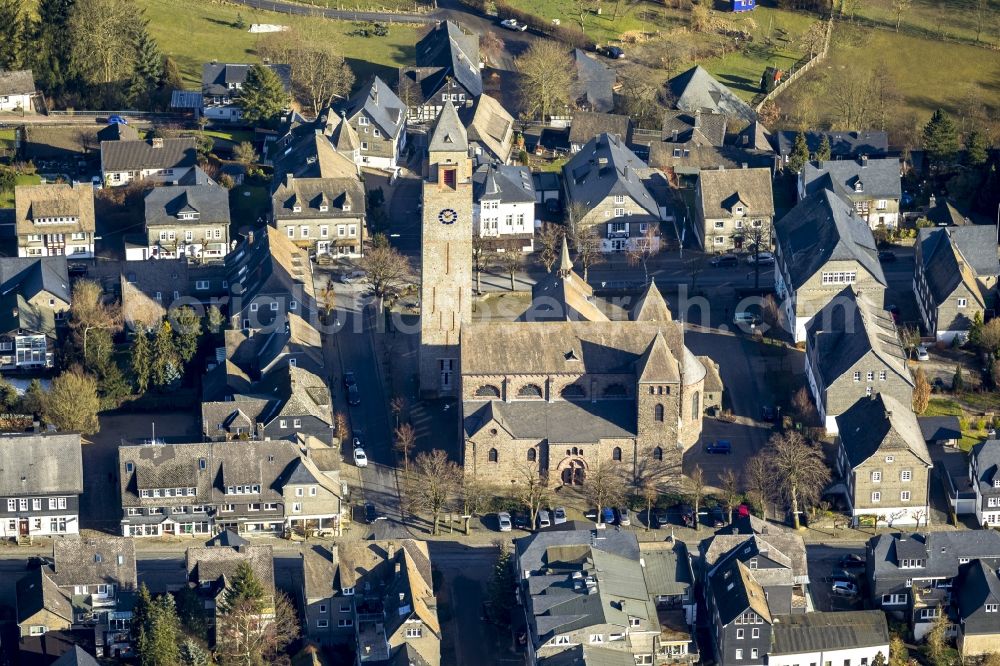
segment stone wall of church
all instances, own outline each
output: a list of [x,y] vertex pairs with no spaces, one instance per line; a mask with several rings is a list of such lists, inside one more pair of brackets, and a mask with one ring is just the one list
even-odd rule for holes
[[[462,380],[462,399],[466,401],[476,401],[487,400],[491,397],[497,397],[508,402],[521,399],[530,399],[538,393],[529,387],[537,387],[541,393],[541,399],[554,401],[564,399],[583,400],[617,398],[634,398],[636,389],[634,375],[629,374],[559,375],[510,375],[463,375]],[[572,391],[572,395],[564,397],[563,392],[567,387],[574,384],[580,387],[580,391]],[[498,396],[492,396],[495,388]]]

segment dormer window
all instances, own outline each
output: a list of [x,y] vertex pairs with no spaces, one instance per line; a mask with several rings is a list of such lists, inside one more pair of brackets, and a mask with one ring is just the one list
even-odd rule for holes
[[742,206],[736,206],[734,210],[735,214],[742,215],[744,212],[744,207]]
[[342,211],[349,212],[351,209],[351,205],[349,202],[345,201],[342,207]]
[[859,180],[855,183],[854,187],[854,191],[857,192],[862,192],[864,191],[863,182]]
[[302,208],[301,207],[298,203],[294,203],[292,208],[293,212],[297,213],[301,212]]
[[319,205],[319,211],[322,212],[327,212],[329,208],[328,206],[329,205],[324,202]]
[[178,213],[178,220],[197,220],[199,217],[199,213],[191,211],[184,211]]
[[993,487],[996,488],[1000,488],[1000,478],[995,478],[993,481]]

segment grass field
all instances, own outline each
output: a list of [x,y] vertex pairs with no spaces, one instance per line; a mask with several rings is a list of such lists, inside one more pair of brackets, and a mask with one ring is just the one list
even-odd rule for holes
[[387,37],[361,37],[348,34],[357,27],[351,22],[273,13],[234,5],[209,3],[198,0],[173,0],[166,2],[151,0],[136,0],[149,20],[149,29],[164,53],[174,58],[187,85],[192,88],[200,88],[202,65],[213,60],[224,62],[255,62],[259,60],[256,55],[257,35],[231,27],[240,13],[246,23],[264,23],[288,25],[292,28],[306,28],[320,39],[335,44],[351,65],[359,85],[373,74],[379,74],[395,84],[397,66],[414,62],[414,45],[421,27],[393,24]]
[[[937,0],[913,0],[912,4],[900,17],[900,31],[921,34],[929,38],[945,40],[957,40],[975,42],[978,30],[980,43],[995,46],[1000,45],[1000,31],[996,30],[1000,22],[1000,0],[986,0],[981,18],[979,13],[976,0],[944,2]],[[892,0],[864,0],[857,12],[858,17],[878,26],[894,31],[896,27],[896,15],[892,7]],[[983,27],[979,31],[980,21]]]
[[1000,106],[996,93],[997,82],[1000,78],[1000,51],[922,38],[908,34],[850,26],[839,22],[835,25],[829,58],[818,67],[809,72],[784,95],[776,100],[782,112],[798,124],[841,129],[829,100],[831,84],[838,77],[861,77],[879,67],[884,68],[900,98],[900,103],[893,113],[889,129],[891,142],[903,142],[927,122],[934,109],[941,107],[958,116],[966,115],[971,105],[992,106],[995,113]]
[[[41,183],[41,178],[36,174],[28,175],[24,174],[16,176],[16,185],[36,185]],[[0,208],[10,208],[14,207],[14,191],[0,193]]]
[[934,398],[929,401],[928,407],[921,416],[958,416],[964,425],[962,429],[962,437],[959,443],[960,448],[966,451],[970,450],[973,446],[985,440],[988,434],[985,428],[979,430],[974,427],[977,417],[972,417],[955,401],[942,398]]
[[364,11],[377,12],[426,13],[431,7],[429,2],[418,0],[297,0],[303,3],[329,9]]

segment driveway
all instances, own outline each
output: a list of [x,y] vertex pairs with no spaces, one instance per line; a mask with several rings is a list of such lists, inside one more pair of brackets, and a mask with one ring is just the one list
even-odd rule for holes
[[862,594],[856,598],[837,596],[832,594],[830,576],[839,569],[838,562],[843,555],[854,554],[864,556],[865,551],[863,543],[851,543],[832,547],[825,544],[807,544],[808,569],[810,581],[810,591],[816,611],[826,612],[833,611],[859,610],[864,608],[864,569],[850,569],[850,573],[856,573],[861,584]]
[[[707,418],[704,421],[702,436],[698,443],[689,449],[684,455],[684,472],[689,475],[695,466],[700,466],[704,473],[706,485],[720,487],[722,474],[730,469],[740,474],[746,469],[748,461],[766,442],[772,431],[767,425],[758,426],[733,423]],[[724,439],[732,444],[732,453],[728,455],[706,453],[705,446],[709,443]]]

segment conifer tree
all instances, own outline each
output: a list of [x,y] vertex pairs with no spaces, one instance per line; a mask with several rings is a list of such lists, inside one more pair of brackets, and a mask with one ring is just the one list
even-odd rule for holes
[[957,131],[953,123],[943,110],[937,109],[923,130],[924,147],[931,159],[940,163],[951,161],[958,151],[959,145]]
[[251,123],[266,123],[276,119],[289,103],[289,97],[280,78],[269,67],[259,64],[255,64],[250,67],[240,95],[240,102],[244,119]]
[[137,387],[140,393],[144,392],[148,389],[152,373],[152,354],[150,346],[148,334],[143,330],[137,330],[132,344],[131,353],[131,369],[136,382]]
[[815,158],[818,161],[826,161],[831,159],[832,150],[828,135],[824,134],[820,145],[816,153]]
[[808,147],[804,133],[801,132],[797,134],[794,142],[792,152],[789,157],[787,167],[790,172],[797,175],[809,160],[809,154]]
[[163,321],[155,333],[152,345],[151,379],[153,384],[157,386],[163,386],[171,381],[171,375],[176,372],[176,351],[173,339],[172,328],[169,322]]

